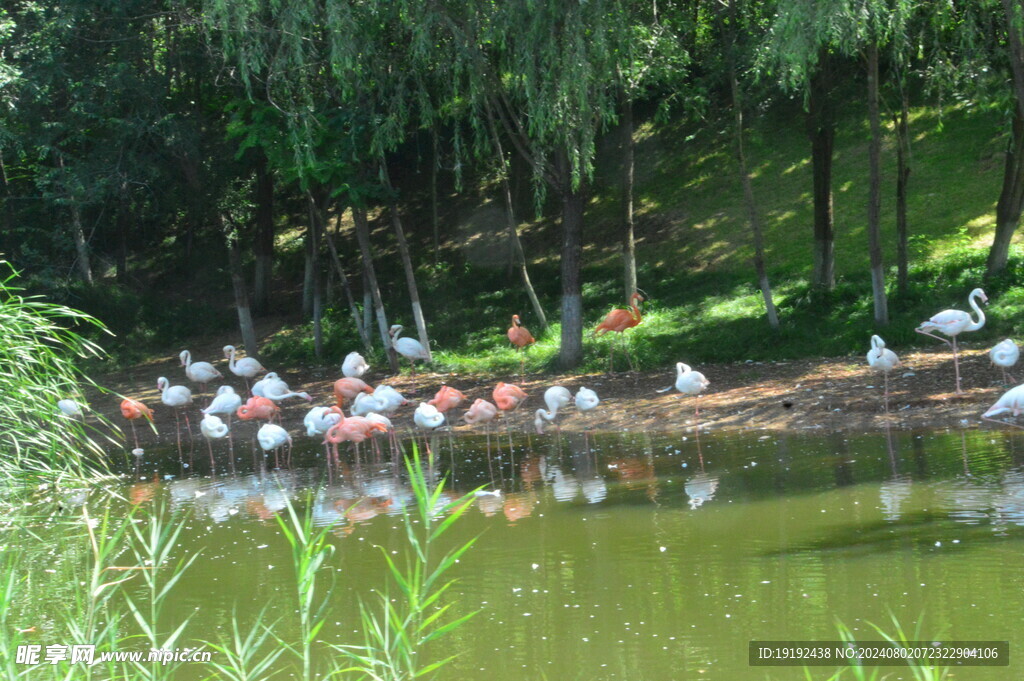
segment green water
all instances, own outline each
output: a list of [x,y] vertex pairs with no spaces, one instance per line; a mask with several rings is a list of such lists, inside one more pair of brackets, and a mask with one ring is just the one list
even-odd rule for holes
[[[476,497],[474,508],[445,537],[446,547],[480,536],[455,570],[454,613],[479,612],[434,652],[459,655],[439,676],[443,679],[803,679],[800,668],[751,668],[746,660],[749,640],[835,640],[837,620],[863,639],[878,639],[872,621],[895,633],[890,617],[895,616],[909,633],[922,617],[924,637],[951,640],[1010,640],[1012,661],[1024,653],[1024,438],[1004,431],[976,431],[877,435],[710,434],[636,433],[597,437],[517,435],[511,457],[505,437],[489,463],[480,439],[435,439],[436,473],[454,477],[454,494],[485,484],[503,493]],[[403,546],[401,510],[412,499],[403,471],[385,452],[378,462],[368,450],[325,481],[317,447],[296,451],[291,471],[255,475],[249,449],[240,444],[236,475],[183,477],[174,452],[148,452],[132,482],[111,488],[125,498],[115,508],[163,503],[189,518],[179,556],[202,552],[175,589],[165,624],[173,626],[191,616],[187,631],[197,639],[227,635],[232,611],[245,623],[266,605],[286,636],[294,617],[294,578],[286,543],[272,515],[284,510],[286,496],[302,507],[309,491],[318,523],[333,524],[336,549],[324,577],[333,582],[331,623],[320,633],[323,641],[358,644],[358,600],[387,585],[380,548],[397,553]],[[45,623],[48,609],[75,588],[61,564],[82,558],[71,551],[31,565],[32,585],[55,598],[19,608],[19,627]],[[956,671],[959,679],[1020,679],[1016,662],[1009,668],[967,668]],[[86,497],[73,494],[60,506],[71,524],[50,531],[69,532]],[[186,665],[178,678],[205,678],[211,670]],[[204,450],[196,448],[195,471],[209,472]],[[913,678],[905,668],[891,667],[889,679]],[[32,642],[55,643],[42,625]]]

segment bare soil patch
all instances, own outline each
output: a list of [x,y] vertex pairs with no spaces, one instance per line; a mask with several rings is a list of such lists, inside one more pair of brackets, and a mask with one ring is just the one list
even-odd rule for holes
[[[706,375],[711,385],[701,397],[699,422],[703,428],[717,430],[873,431],[887,428],[922,429],[975,427],[982,423],[979,417],[1007,388],[997,367],[991,365],[986,350],[965,350],[961,356],[964,395],[955,395],[953,357],[947,350],[905,353],[902,366],[890,376],[889,413],[883,410],[883,377],[870,369],[862,356],[771,362],[751,362],[694,367]],[[390,376],[375,370],[365,377],[370,384],[388,383],[403,393],[413,405],[400,410],[394,423],[401,429],[411,429],[415,403],[429,399],[444,383],[459,389],[470,398],[465,407],[478,397],[489,399],[498,379],[520,384],[531,396],[510,419],[513,429],[532,428],[534,410],[543,407],[543,390],[560,384],[574,391],[582,385],[595,390],[603,401],[590,418],[581,416],[572,405],[558,418],[563,430],[619,431],[625,429],[674,430],[695,425],[694,398],[682,398],[673,390],[656,392],[674,385],[675,371],[673,367],[658,371],[612,374],[512,376],[500,378],[423,372]],[[173,412],[161,404],[156,385],[158,376],[167,376],[173,384],[189,385],[176,356],[104,376],[100,383],[118,392],[142,400],[155,410],[160,432],[173,432]],[[333,404],[332,383],[341,376],[340,368],[273,367],[293,389],[310,392],[316,404]],[[309,405],[300,399],[283,405],[284,427],[297,436],[302,430],[302,419]],[[91,406],[121,424],[117,397],[105,395],[93,396]],[[244,383],[230,374],[224,361],[214,363],[241,394]],[[196,358],[210,360],[222,356],[218,348],[197,348]],[[194,410],[193,429],[198,433],[198,406]],[[197,405],[205,405],[210,398],[196,396]]]

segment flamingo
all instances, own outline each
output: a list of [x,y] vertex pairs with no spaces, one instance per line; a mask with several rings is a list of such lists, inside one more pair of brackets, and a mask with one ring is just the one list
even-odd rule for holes
[[691,367],[682,362],[678,362],[676,366],[677,368],[677,376],[675,384],[675,389],[684,395],[696,396],[695,419],[699,416],[699,394],[710,384],[704,375],[700,372],[692,370]]
[[207,383],[223,376],[213,365],[208,362],[192,362],[190,350],[183,350],[179,356],[182,365],[189,380],[200,385],[201,391],[201,395],[205,393]]
[[[396,450],[399,448],[394,425],[388,417],[376,412],[371,412],[364,417],[372,423],[376,423],[382,425],[385,429],[382,431],[386,433],[392,446]],[[375,434],[378,430],[371,431],[371,436]],[[374,439],[374,448],[378,448]],[[379,449],[377,451],[379,455]]]
[[217,392],[209,406],[201,411],[204,415],[223,415],[227,417],[227,424],[230,456],[232,467],[234,467],[233,442],[233,437],[230,431],[231,423],[231,418],[242,404],[241,396],[237,394],[231,386],[225,385],[218,388]]
[[270,420],[279,414],[279,407],[271,400],[264,397],[254,396],[236,410],[237,416],[243,420]]
[[347,441],[357,444],[366,440],[375,431],[386,432],[386,427],[381,423],[372,421],[362,417],[351,417],[343,419],[329,429],[325,435],[325,442],[334,445],[334,452],[335,464],[339,463],[337,451],[337,444]]
[[229,435],[229,426],[224,423],[219,417],[211,414],[206,414],[203,418],[200,425],[201,432],[206,439],[208,447],[211,463],[211,473],[215,468],[215,464],[211,442],[212,439],[221,439]]
[[489,465],[490,467],[490,434],[491,422],[497,417],[498,409],[496,405],[482,398],[477,398],[461,419],[469,425],[475,425],[482,422],[485,426],[486,439]]
[[520,321],[519,315],[512,315],[512,326],[507,330],[507,335],[511,343],[515,346],[520,355],[521,365],[520,375],[524,372],[525,360],[525,348],[531,344],[535,343],[535,339],[525,326]]
[[370,394],[361,392],[356,394],[355,398],[351,407],[351,413],[355,416],[365,417],[371,413],[379,413],[384,411],[387,405],[378,398],[376,394]]
[[247,357],[236,360],[236,348],[230,344],[223,347],[224,356],[229,360],[229,368],[232,373],[244,379],[246,383],[246,389],[249,390],[250,380],[266,369],[253,357]]
[[84,415],[81,407],[75,400],[69,399],[60,399],[57,404],[58,409],[66,416],[72,418],[80,418]]
[[466,398],[465,394],[458,390],[444,384],[441,389],[438,391],[433,399],[428,401],[428,404],[435,406],[439,412],[444,413],[460,405]]
[[[600,399],[594,390],[581,386],[574,397],[574,402],[578,410],[583,414],[588,414],[598,407]],[[589,429],[589,415],[588,418],[588,428],[584,432],[585,436]]]
[[1003,374],[1003,379],[1006,384],[1010,383],[1012,379],[1007,370],[1014,366],[1018,360],[1020,355],[1020,350],[1016,343],[1010,339],[1005,339],[990,350],[990,355],[992,363],[1000,367]]
[[353,351],[348,354],[343,361],[341,369],[345,377],[356,378],[360,378],[369,370],[370,366],[361,354]]
[[292,397],[299,397],[311,403],[313,398],[307,392],[296,392],[291,390],[286,382],[280,379],[268,383],[263,386],[263,396],[277,403]]
[[[981,329],[985,323],[985,315],[975,300],[979,298],[987,304],[988,299],[982,288],[975,288],[969,295],[969,304],[978,315],[978,321],[974,322],[968,313],[960,310],[948,309],[938,313],[915,329],[916,332],[935,338],[951,346],[954,356],[954,362],[956,378],[956,395],[962,395],[958,361],[958,352],[956,338],[961,332]],[[928,331],[936,331],[950,337],[952,342],[939,337]]]
[[884,376],[885,387],[884,391],[885,411],[888,412],[888,398],[889,392],[888,387],[889,375],[891,371],[900,365],[900,361],[897,355],[892,351],[885,347],[885,343],[881,337],[874,334],[871,338],[871,344],[872,348],[867,354],[867,362],[872,369],[882,372]]
[[347,377],[336,380],[333,387],[338,407],[343,407],[345,399],[352,400],[361,392],[369,394],[373,394],[376,390],[360,379],[356,378]]
[[120,409],[123,417],[128,420],[131,425],[135,446],[135,450],[139,450],[138,442],[135,427],[135,419],[144,418],[148,420],[152,423],[153,418],[153,414],[152,410],[140,401],[129,398],[125,398],[120,405]]
[[999,423],[993,417],[1009,412],[1014,418],[1024,411],[1024,384],[1013,388],[1004,393],[982,416],[982,419]]
[[[605,318],[594,330],[592,335],[599,336],[611,331],[619,333],[623,344],[623,350],[627,357],[631,370],[634,369],[623,334],[626,329],[634,327],[641,323],[643,317],[637,303],[644,303],[644,299],[638,292],[634,292],[630,298],[630,305],[628,309],[617,308],[608,313]],[[610,344],[609,365],[609,372],[612,372],[613,350],[615,344]]]
[[[319,406],[309,410],[304,418],[303,423],[306,429],[307,436],[312,437],[325,435],[330,428],[345,418],[341,410],[336,406],[329,407]],[[327,444],[325,441],[325,455],[329,463],[329,453],[327,450]]]
[[273,451],[275,455],[275,467],[280,468],[278,453],[279,449],[286,444],[290,447],[292,443],[291,437],[285,429],[278,425],[270,423],[262,425],[257,434],[257,440],[261,448],[264,452]]
[[557,416],[558,411],[568,405],[572,400],[572,396],[569,390],[561,386],[554,386],[547,389],[544,394],[544,401],[549,410],[539,409],[535,412],[534,424],[538,434],[543,434],[544,422],[552,423]]
[[418,359],[425,361],[429,361],[430,357],[426,349],[418,340],[406,337],[400,338],[399,335],[404,327],[396,324],[390,327],[389,334],[391,338],[392,345],[397,352],[409,360],[413,375],[415,374],[414,362]]
[[[414,422],[417,427],[425,431],[432,431],[444,425],[446,419],[445,414],[441,412],[434,406],[428,403],[424,402],[418,405],[414,415]],[[425,439],[426,448],[429,453],[430,449]]]
[[[157,383],[158,390],[161,390],[161,399],[162,403],[174,409],[176,421],[178,450],[180,460],[181,456],[180,419],[179,412],[185,407],[192,404],[192,395],[190,390],[184,386],[171,386],[166,377],[159,377]],[[187,411],[185,413],[186,423],[191,440],[190,424]]]
[[393,415],[399,407],[408,404],[408,400],[392,387],[385,385],[381,385],[376,388],[373,393],[374,397],[385,406],[380,412],[387,415]]
[[253,396],[262,397],[267,397],[265,391],[267,387],[277,382],[282,380],[276,372],[268,372],[262,379],[252,384],[250,392],[251,392]]
[[499,382],[492,392],[492,397],[495,404],[502,412],[510,412],[520,405],[527,398],[527,393],[518,386],[514,384],[507,384],[503,382]]

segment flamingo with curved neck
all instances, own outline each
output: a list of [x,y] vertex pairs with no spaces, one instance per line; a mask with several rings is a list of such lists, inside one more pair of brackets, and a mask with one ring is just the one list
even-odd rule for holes
[[[961,332],[980,330],[984,325],[986,320],[984,313],[976,301],[980,298],[983,302],[988,303],[988,299],[982,288],[975,288],[969,295],[969,304],[978,315],[978,320],[974,321],[968,313],[961,310],[949,309],[939,312],[916,328],[916,332],[935,338],[951,346],[954,356],[954,362],[956,378],[956,395],[962,395],[958,358],[957,337]],[[935,335],[929,331],[934,331],[950,337],[951,341]]]

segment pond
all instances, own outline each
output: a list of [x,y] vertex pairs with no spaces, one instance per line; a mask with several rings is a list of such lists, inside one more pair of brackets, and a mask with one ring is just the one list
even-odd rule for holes
[[[489,455],[484,438],[441,435],[432,441],[435,477],[447,476],[452,497],[483,487],[501,494],[477,493],[472,507],[443,538],[446,548],[478,537],[451,574],[458,582],[448,594],[455,614],[479,613],[445,640],[442,653],[457,657],[439,673],[441,679],[803,679],[799,667],[765,669],[747,665],[750,640],[836,640],[839,622],[862,640],[880,639],[871,622],[895,636],[894,616],[909,636],[920,620],[922,639],[1010,641],[1011,660],[1024,642],[1024,437],[1007,431],[967,431],[813,435],[766,433],[657,433],[514,435],[493,436]],[[196,444],[193,478],[182,473],[175,450],[148,450],[137,468],[130,462],[116,513],[136,505],[167,505],[177,513],[190,515],[176,555],[202,552],[177,585],[164,617],[173,624],[191,617],[187,630],[199,639],[229,635],[232,612],[244,623],[267,606],[282,623],[294,618],[294,578],[288,547],[275,520],[290,498],[300,510],[310,503],[317,524],[332,526],[332,617],[319,638],[332,643],[359,643],[359,601],[388,586],[381,548],[396,553],[404,541],[402,509],[412,502],[406,472],[389,454],[364,448],[359,459],[343,452],[342,468],[328,475],[316,444],[296,447],[290,470],[254,473],[249,443],[236,442],[237,472],[210,477],[205,448]],[[43,589],[64,572],[58,566],[32,561],[33,583]],[[958,672],[958,678],[1007,679],[1006,668],[975,668]],[[71,494],[62,499],[61,512],[74,519],[88,498]],[[59,607],[60,597],[23,610],[45,621],[47,607]],[[211,670],[186,664],[178,678],[205,678]],[[907,668],[891,667],[891,678],[913,678]]]

